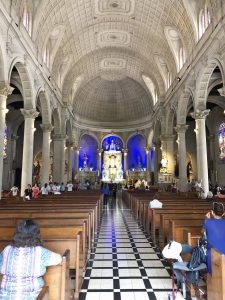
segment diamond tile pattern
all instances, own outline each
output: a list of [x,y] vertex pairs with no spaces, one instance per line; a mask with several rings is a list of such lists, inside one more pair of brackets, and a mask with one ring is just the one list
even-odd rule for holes
[[[164,262],[160,254],[156,254],[154,246],[151,241],[133,218],[130,211],[125,209],[119,210],[117,206],[113,208],[111,204],[104,212],[99,229],[98,236],[95,241],[94,247],[92,250],[92,258],[88,262],[83,284],[79,299],[82,300],[98,300],[102,299],[123,300],[168,300],[168,295],[172,289],[172,281],[168,269],[165,268]],[[176,299],[184,299],[179,292]]]

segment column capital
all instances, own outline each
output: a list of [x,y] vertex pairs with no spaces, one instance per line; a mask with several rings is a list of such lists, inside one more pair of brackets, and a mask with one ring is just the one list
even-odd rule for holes
[[125,156],[126,155],[128,154],[128,150],[129,149],[126,148],[122,149],[122,150]]
[[50,124],[41,124],[40,126],[43,132],[50,132],[55,128]]
[[150,146],[146,146],[145,149],[146,154],[148,154],[150,152],[151,148]]
[[7,97],[12,94],[12,93],[14,89],[14,88],[9,85],[4,85],[6,86],[0,86],[0,96],[4,96]]
[[207,109],[205,110],[196,110],[195,112],[191,113],[192,118],[196,119],[194,120],[201,119],[206,119],[206,118],[208,115],[210,111],[211,110]]
[[224,86],[221,88],[216,90],[219,92],[220,96],[221,96],[225,97],[225,86]]
[[66,135],[64,134],[53,134],[52,138],[53,138],[54,141],[62,141],[66,140]]
[[33,119],[35,119],[37,116],[38,118],[39,112],[35,110],[37,109],[20,109],[20,110],[23,115],[25,119],[30,119],[28,118]]
[[99,148],[97,149],[98,155],[101,155],[103,151],[103,149],[101,148]]
[[190,125],[182,124],[176,124],[178,125],[174,127],[174,128],[178,134],[181,133],[185,133],[187,130],[189,126]]
[[189,126],[190,125],[182,124],[177,124],[175,128],[174,126],[174,128],[178,134],[181,133],[185,133],[187,130]]
[[73,142],[69,141],[66,142],[66,147],[69,148],[73,149]]

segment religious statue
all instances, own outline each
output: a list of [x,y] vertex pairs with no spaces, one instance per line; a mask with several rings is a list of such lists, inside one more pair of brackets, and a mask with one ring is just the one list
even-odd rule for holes
[[41,167],[39,161],[37,161],[36,164],[33,165],[33,174],[34,176],[38,176],[40,173],[40,169]]
[[163,156],[161,162],[160,174],[161,173],[167,173],[168,161],[165,156]]
[[83,165],[84,169],[87,169],[87,157],[86,153],[84,153],[83,158]]
[[109,150],[114,151],[116,150],[116,143],[115,145],[114,140],[112,140],[110,145]]
[[138,170],[141,170],[141,158],[139,154],[138,159]]
[[192,164],[190,160],[187,164],[187,178],[190,179],[190,175],[192,174]]

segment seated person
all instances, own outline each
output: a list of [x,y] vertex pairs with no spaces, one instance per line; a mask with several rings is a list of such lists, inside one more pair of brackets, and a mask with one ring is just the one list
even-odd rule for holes
[[39,189],[37,185],[38,184],[35,184],[32,189],[32,197],[33,199],[37,199],[39,196]]
[[29,200],[32,199],[32,189],[30,184],[28,184],[27,187],[24,192],[24,198]]
[[46,271],[46,266],[56,265],[62,262],[62,258],[60,255],[49,250],[43,247],[41,239],[39,226],[32,220],[24,220],[18,224],[17,228],[10,245],[6,246],[0,255],[0,271],[3,276],[0,292],[0,299],[30,300],[35,300],[44,285],[44,281],[42,277]]
[[41,195],[44,196],[48,195],[49,191],[48,189],[48,185],[46,182],[44,186],[42,186],[41,191]]
[[211,273],[211,248],[214,248],[224,254],[225,254],[225,220],[223,219],[224,213],[224,207],[223,203],[214,202],[213,205],[213,210],[207,213],[206,216],[203,226],[207,239],[208,242],[207,247],[207,263],[208,273]]
[[17,196],[19,191],[18,187],[14,185],[11,189],[10,192],[11,194],[12,192],[12,196],[15,197]]

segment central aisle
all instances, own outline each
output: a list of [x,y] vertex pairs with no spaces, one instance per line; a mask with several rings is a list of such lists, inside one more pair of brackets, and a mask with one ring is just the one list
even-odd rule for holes
[[[120,209],[117,204],[112,207],[104,210],[98,236],[95,242],[95,247],[92,251],[87,267],[79,300],[164,300],[168,300],[168,294],[171,290],[172,284],[168,271],[169,267],[164,266],[160,253],[156,252],[152,244],[143,232],[138,224],[131,215],[130,210]],[[184,299],[180,293],[176,299]]]

